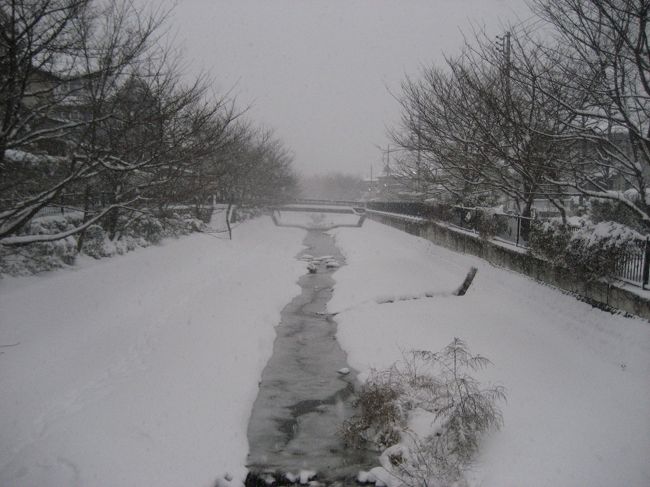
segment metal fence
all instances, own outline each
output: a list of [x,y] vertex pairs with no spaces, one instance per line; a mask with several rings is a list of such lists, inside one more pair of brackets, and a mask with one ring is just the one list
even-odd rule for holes
[[[513,214],[496,213],[491,216],[492,220],[490,223],[491,231],[495,239],[520,247],[528,248],[528,237],[530,225],[534,219],[529,217]],[[452,214],[454,218],[446,221],[454,225],[477,234],[481,232],[480,210],[472,207],[454,206]]]
[[[440,205],[434,205],[416,202],[370,202],[367,207],[374,210],[431,219],[441,221],[464,230],[479,234],[481,230],[480,213],[479,209],[471,207]],[[637,240],[619,259],[615,266],[614,278],[647,289],[650,279],[650,244],[647,238]],[[535,220],[540,220],[540,218],[531,218],[513,214],[505,214],[495,213],[492,230],[495,239],[523,248],[528,248],[528,239],[530,224]]]
[[41,217],[57,215],[63,215],[67,212],[70,212],[71,210],[65,207],[53,206],[45,206],[36,213],[35,217]]
[[374,201],[365,203],[368,209],[390,213],[402,214],[424,218],[439,219],[444,219],[441,214],[438,214],[438,211],[444,211],[447,207],[443,205],[432,205],[419,202],[401,201]]
[[517,246],[524,247],[528,247],[528,239],[526,233],[526,221],[530,222],[534,219],[518,215],[500,214],[496,214],[495,218],[497,222],[497,230],[494,237],[506,242],[513,243]]
[[621,259],[616,263],[615,270],[615,277],[621,280],[634,285],[640,286],[645,289],[648,285],[650,264],[649,254],[650,250],[647,237],[645,240],[637,240],[633,246],[627,250]]

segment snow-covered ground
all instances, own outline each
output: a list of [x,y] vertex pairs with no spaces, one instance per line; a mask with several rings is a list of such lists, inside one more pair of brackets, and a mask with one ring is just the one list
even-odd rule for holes
[[[301,248],[304,230],[275,227],[267,217],[236,226],[232,243],[221,235],[194,235],[103,261],[86,261],[77,267],[36,277],[0,280],[0,487],[119,486],[211,486],[228,471],[236,480],[243,478],[247,449],[246,428],[261,372],[271,352],[281,309],[300,291],[295,280],[306,271],[305,264],[294,258]],[[361,228],[332,230],[348,262],[333,276],[337,282],[329,309],[338,312],[339,338],[352,366],[361,371],[386,367],[410,349],[440,350],[456,336],[465,340],[473,352],[485,354],[495,365],[480,374],[480,379],[506,386],[509,400],[503,407],[505,427],[485,440],[478,465],[467,476],[472,487],[545,486],[650,486],[650,386],[650,323],[608,314],[514,273],[495,268],[476,258],[455,253],[370,220]],[[466,296],[452,296],[472,264],[480,268]]]
[[0,280],[0,485],[4,487],[212,486],[226,471],[241,479],[247,451],[246,428],[261,372],[270,354],[281,309],[298,293],[297,277],[305,272],[305,264],[294,259],[301,248],[304,230],[276,228],[268,217],[238,225],[232,241],[200,233],[111,259],[84,262],[75,268],[30,278]]
[[[502,405],[505,427],[485,440],[479,462],[467,476],[471,486],[495,487],[522,486],[585,487],[610,486],[647,487],[650,483],[650,324],[643,320],[611,315],[510,271],[496,268],[477,258],[455,253],[387,226],[368,220],[362,229],[337,229],[332,231],[348,263],[334,275],[336,283],[329,311],[338,312],[338,336],[352,366],[363,373],[373,367],[381,369],[402,358],[402,353],[413,349],[439,351],[456,337],[466,341],[472,352],[487,356],[495,364],[476,377],[507,388],[508,403]],[[465,297],[450,295],[460,285],[471,265],[480,269]],[[427,294],[434,297],[410,300],[398,300]]]

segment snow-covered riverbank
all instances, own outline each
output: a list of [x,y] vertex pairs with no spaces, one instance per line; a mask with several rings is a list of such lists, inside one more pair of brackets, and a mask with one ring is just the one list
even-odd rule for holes
[[232,242],[200,233],[107,260],[87,262],[77,267],[37,277],[0,280],[0,464],[0,485],[8,487],[210,486],[228,470],[235,478],[243,478],[247,446],[246,428],[261,372],[270,354],[281,309],[298,293],[297,278],[305,272],[305,265],[293,258],[302,249],[303,230],[275,228],[267,217],[239,225]]
[[[481,380],[506,386],[508,402],[502,406],[505,427],[486,440],[477,466],[467,476],[471,486],[497,487],[520,486],[589,487],[621,485],[640,487],[650,485],[650,386],[650,324],[644,320],[613,316],[517,274],[493,267],[478,258],[455,253],[376,222],[367,221],[362,229],[339,229],[332,231],[348,263],[335,276],[335,291],[328,310],[338,313],[338,339],[349,355],[349,363],[362,373],[372,368],[386,368],[411,349],[439,351],[456,337],[466,340],[472,352],[485,355],[495,364],[480,375]],[[477,277],[464,298],[450,295],[460,285],[470,266],[478,267]],[[434,297],[411,300],[427,294]]]
[[[274,227],[268,217],[237,226],[233,242],[204,235],[194,235],[112,259],[82,263],[79,267],[37,277],[0,280],[0,483],[3,487],[210,486],[228,471],[235,486],[243,477],[247,451],[246,428],[262,370],[270,356],[281,309],[300,291],[296,282],[307,266],[294,258],[302,248],[304,230]],[[362,228],[332,230],[348,264],[335,273],[334,296],[329,306],[339,324],[338,338],[353,367],[362,372],[388,366],[412,348],[439,351],[455,337],[465,339],[472,351],[487,356],[495,364],[478,377],[507,387],[508,403],[503,405],[504,428],[486,439],[478,465],[466,476],[471,487],[545,486],[568,487],[624,485],[634,487],[650,486],[650,387],[650,323],[608,314],[514,273],[495,268],[476,258],[454,253],[389,227],[368,220]],[[480,268],[466,296],[452,296],[471,265]]]

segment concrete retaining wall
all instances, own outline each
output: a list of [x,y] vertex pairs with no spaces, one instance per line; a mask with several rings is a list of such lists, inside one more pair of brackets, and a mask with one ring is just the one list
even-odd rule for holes
[[516,271],[537,280],[569,292],[594,305],[609,308],[613,308],[650,319],[650,300],[628,290],[602,282],[587,283],[573,278],[571,272],[565,268],[553,265],[537,257],[481,239],[477,236],[452,229],[442,224],[432,221],[418,221],[404,219],[399,216],[369,211],[367,216],[374,220],[423,238],[449,249],[478,256],[495,265]]

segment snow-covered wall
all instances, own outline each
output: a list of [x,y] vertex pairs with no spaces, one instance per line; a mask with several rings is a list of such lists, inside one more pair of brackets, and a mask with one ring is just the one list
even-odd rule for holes
[[453,250],[478,256],[493,264],[516,271],[543,282],[578,295],[594,303],[628,312],[650,320],[650,292],[626,286],[611,286],[604,282],[594,282],[588,283],[575,279],[570,271],[517,249],[500,246],[479,238],[478,236],[455,230],[434,221],[417,222],[394,215],[384,213],[370,212],[368,217],[376,221],[424,238],[436,244]]

